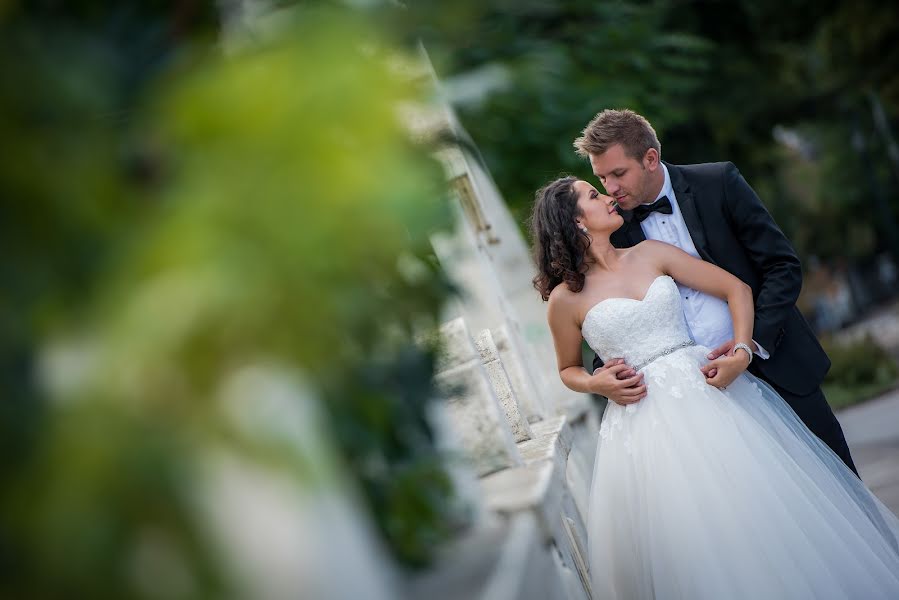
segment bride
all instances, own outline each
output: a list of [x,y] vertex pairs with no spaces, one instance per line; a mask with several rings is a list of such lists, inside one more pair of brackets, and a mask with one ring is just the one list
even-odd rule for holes
[[[874,497],[838,456],[808,430],[782,398],[767,384],[745,371],[753,355],[753,299],[749,287],[730,273],[667,244],[648,240],[626,250],[613,247],[608,237],[623,224],[614,201],[586,182],[569,176],[550,183],[538,193],[532,217],[539,271],[534,283],[546,301],[561,380],[571,389],[584,390],[591,375],[582,367],[582,338],[606,362],[619,357],[637,373],[625,381],[642,399],[626,406],[610,402],[602,419],[587,518],[591,578],[596,598],[899,599],[899,520]],[[694,344],[684,317],[676,282],[726,300],[733,319],[734,352],[708,363],[710,349]]]

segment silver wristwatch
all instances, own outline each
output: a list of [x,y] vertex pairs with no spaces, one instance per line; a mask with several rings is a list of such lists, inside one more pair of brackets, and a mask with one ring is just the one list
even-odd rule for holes
[[753,352],[749,345],[742,343],[736,343],[733,348],[732,355],[734,355],[738,349],[742,349],[746,351],[750,359],[749,364],[751,364],[753,357]]

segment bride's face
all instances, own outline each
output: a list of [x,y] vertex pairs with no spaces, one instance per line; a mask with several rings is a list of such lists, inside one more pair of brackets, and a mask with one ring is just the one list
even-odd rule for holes
[[602,194],[592,185],[584,181],[578,181],[573,184],[573,188],[577,195],[577,203],[582,216],[577,219],[578,224],[585,226],[591,232],[603,232],[610,233],[620,228],[624,221],[622,217],[617,210],[617,204],[612,197]]

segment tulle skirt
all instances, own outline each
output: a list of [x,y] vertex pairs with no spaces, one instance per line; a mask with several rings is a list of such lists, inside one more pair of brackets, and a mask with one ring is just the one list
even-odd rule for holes
[[643,370],[649,394],[641,401],[625,408],[610,402],[602,421],[589,503],[588,527],[590,566],[594,598],[777,599],[899,599],[899,522],[823,442],[810,432],[781,397],[763,381],[745,373],[723,391],[708,385],[699,371],[709,350],[697,345],[658,359]]

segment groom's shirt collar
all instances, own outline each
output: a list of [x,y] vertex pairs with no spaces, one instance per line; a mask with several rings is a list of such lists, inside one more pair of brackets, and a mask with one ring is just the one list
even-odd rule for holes
[[660,191],[655,200],[662,198],[663,196],[667,196],[670,200],[675,201],[674,194],[670,176],[667,168],[664,163],[660,162],[660,165],[663,171],[664,175],[664,182],[662,187]]

